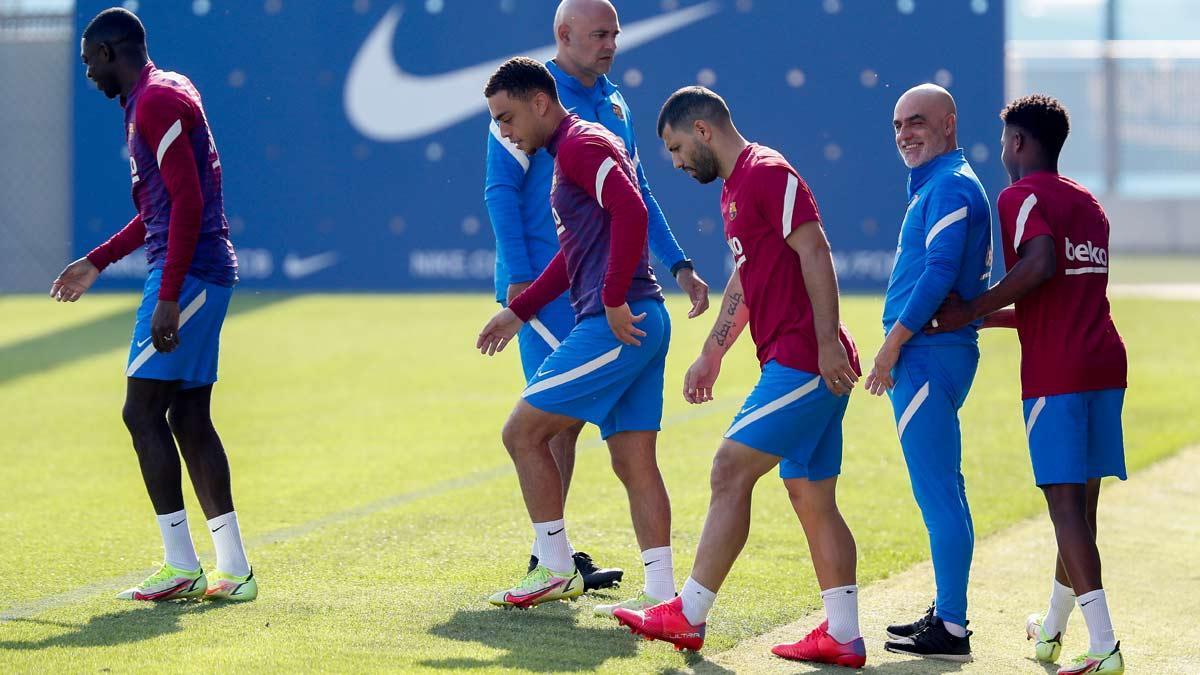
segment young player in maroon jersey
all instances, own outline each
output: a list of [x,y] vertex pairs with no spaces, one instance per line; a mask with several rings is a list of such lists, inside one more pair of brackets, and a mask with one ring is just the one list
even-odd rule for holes
[[661,110],[657,129],[676,165],[701,183],[724,179],[721,201],[725,235],[734,261],[718,321],[684,380],[684,398],[695,405],[711,400],[723,357],[748,323],[763,374],[733,421],[713,461],[711,502],[691,574],[677,598],[642,611],[616,610],[614,615],[636,633],[694,651],[702,647],[707,617],[717,593],[746,542],[749,533],[751,495],[757,480],[777,466],[806,535],[828,619],[797,643],[775,646],[773,653],[784,658],[859,667],[865,663],[865,648],[858,625],[855,542],[836,505],[835,490],[841,464],[843,415],[860,372],[855,344],[839,319],[838,289],[832,258],[814,198],[799,175],[776,150],[746,141],[734,126],[725,100],[704,87],[686,87],[672,94]]
[[1013,182],[998,199],[1007,276],[987,292],[967,303],[953,296],[936,315],[931,331],[952,331],[981,316],[987,326],[1016,328],[1022,345],[1021,376],[1025,426],[1036,482],[1045,494],[1057,538],[1058,554],[1049,609],[1044,615],[1031,615],[1026,622],[1027,637],[1036,641],[1036,657],[1043,662],[1057,661],[1069,615],[1077,602],[1091,634],[1088,652],[1058,671],[1062,675],[1124,672],[1123,660],[1114,633],[1101,580],[1101,563],[1096,541],[1096,514],[1101,479],[1107,475],[1126,479],[1121,418],[1127,375],[1126,349],[1111,317],[1107,296],[1109,223],[1099,203],[1088,190],[1058,173],[1058,156],[1069,132],[1069,114],[1056,99],[1034,94],[1011,102],[1003,111],[1002,160]]
[[501,350],[540,309],[567,291],[577,320],[569,334],[540,366],[503,428],[503,440],[514,462],[539,549],[538,563],[517,586],[494,593],[488,601],[497,606],[526,608],[548,601],[578,597],[585,585],[572,557],[565,524],[562,484],[548,441],[581,420],[597,425],[610,450],[613,468],[627,489],[633,523],[647,576],[642,594],[626,603],[647,604],[675,596],[670,545],[670,501],[656,461],[656,441],[661,422],[665,360],[670,338],[670,321],[659,285],[649,264],[647,209],[638,186],[636,169],[622,141],[601,125],[584,121],[567,111],[559,100],[554,78],[543,64],[521,56],[501,64],[484,89],[489,108],[501,134],[526,154],[543,148],[555,158],[549,199],[561,248],[538,278],[482,329],[476,344],[486,355]]
[[[134,14],[117,7],[100,12],[84,29],[80,54],[89,79],[109,98],[118,98],[124,110],[124,136],[129,148],[133,200],[138,213],[119,233],[84,257],[70,264],[52,284],[51,295],[60,301],[75,301],[89,289],[104,268],[144,245],[150,270],[130,345],[124,417],[157,518],[165,548],[164,565],[142,583],[118,595],[125,600],[165,600],[203,596],[212,599],[253,600],[258,586],[246,558],[231,494],[228,460],[209,413],[212,388],[216,380],[219,334],[237,276],[237,262],[224,213],[220,162],[199,94],[184,75],[158,69],[149,59],[144,26]],[[217,560],[216,569],[207,576],[201,567],[190,536],[181,487],[181,453],[211,529]]]

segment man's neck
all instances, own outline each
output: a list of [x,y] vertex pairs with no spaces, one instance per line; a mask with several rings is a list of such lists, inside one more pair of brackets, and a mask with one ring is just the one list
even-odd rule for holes
[[132,61],[124,73],[123,82],[120,94],[123,100],[128,97],[141,78],[142,71],[149,62],[148,56],[143,56]]
[[1022,179],[1032,174],[1041,172],[1058,173],[1057,162],[1043,162],[1041,163],[1036,163],[1026,167],[1022,167],[1019,173],[1019,179]]
[[569,114],[565,108],[559,102],[555,108],[550,111],[547,116],[547,122],[548,126],[547,133],[547,142],[557,129],[558,129],[562,122]]
[[735,130],[733,133],[722,137],[714,143],[714,152],[717,158],[718,166],[718,173],[723,180],[728,180],[734,169],[738,159],[749,143]]
[[559,53],[554,60],[560,69],[570,76],[578,81],[586,88],[591,88],[595,83],[597,79],[597,75],[589,74],[572,61]]

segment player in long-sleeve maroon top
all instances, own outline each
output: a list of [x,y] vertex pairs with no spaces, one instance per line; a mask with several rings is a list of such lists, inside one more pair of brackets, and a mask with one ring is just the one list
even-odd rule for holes
[[[663,372],[671,328],[661,291],[648,261],[647,214],[632,161],[621,141],[600,125],[585,122],[567,112],[558,100],[554,78],[541,63],[520,57],[504,63],[490,79],[484,93],[501,133],[528,154],[544,147],[555,159],[550,201],[562,249],[537,280],[486,325],[476,344],[486,355],[501,350],[536,310],[568,290],[577,324],[531,380],[504,427],[503,440],[514,462],[539,549],[539,564],[515,587],[497,592],[489,599],[493,605],[525,607],[582,594],[584,584],[573,562],[564,523],[562,484],[547,443],[556,433],[581,420],[597,424],[610,449],[614,469],[626,488],[647,581],[640,595],[619,606],[645,606],[675,596],[670,545],[670,502],[654,456],[663,402]],[[610,614],[617,605],[596,607],[597,614]]]
[[[112,238],[66,268],[51,286],[51,296],[60,301],[75,301],[90,288],[104,268],[145,245],[150,271],[131,340],[123,418],[130,432],[163,539],[165,552],[163,567],[140,584],[119,594],[122,599],[153,600],[198,597],[249,601],[257,596],[257,584],[246,558],[231,494],[228,459],[210,417],[210,399],[217,372],[219,334],[237,276],[237,264],[224,213],[220,161],[198,91],[184,75],[158,69],[148,58],[144,28],[136,15],[115,7],[98,14],[84,30],[80,53],[89,77],[108,98],[119,98],[125,114],[124,134],[129,148],[133,200],[138,214]],[[182,498],[180,452],[184,459],[213,536],[218,564],[212,574],[204,574],[191,541]]]

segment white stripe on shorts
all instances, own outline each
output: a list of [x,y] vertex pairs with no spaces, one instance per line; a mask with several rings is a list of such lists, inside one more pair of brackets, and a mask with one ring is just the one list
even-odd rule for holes
[[557,349],[560,343],[551,331],[535,316],[530,319],[529,324],[534,331],[541,337],[552,350]]
[[[180,331],[184,325],[204,304],[206,300],[206,289],[203,289],[183,310],[180,315],[179,327]],[[156,351],[152,340],[135,359],[130,364],[126,372],[126,377],[132,377],[151,357]]]
[[813,377],[810,381],[786,394],[766,404],[741,418],[726,432],[725,437],[729,438],[750,424],[800,399],[815,390],[819,385],[821,379],[819,375]]
[[526,397],[562,385],[580,378],[604,366],[617,360],[623,346],[619,346],[594,359],[568,371],[558,374],[535,383],[526,388],[521,396]]
[[1040,397],[1034,404],[1030,411],[1029,418],[1026,424],[1026,434],[1028,439],[1037,420],[1045,406],[1046,402],[1046,397]]

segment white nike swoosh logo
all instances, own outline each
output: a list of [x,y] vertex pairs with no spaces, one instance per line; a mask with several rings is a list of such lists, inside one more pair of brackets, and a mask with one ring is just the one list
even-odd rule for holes
[[335,250],[307,257],[300,257],[292,253],[288,253],[283,262],[283,272],[289,279],[297,279],[311,275],[332,266],[337,263],[339,256]]
[[[509,56],[431,76],[411,75],[396,65],[393,48],[396,30],[402,15],[402,9],[396,5],[388,11],[368,36],[351,65],[344,89],[344,105],[349,122],[364,136],[377,141],[401,141],[415,139],[449,127],[485,109],[486,101],[480,91],[488,78]],[[720,10],[718,1],[712,1],[632,23],[621,29],[621,50],[631,49],[714,14]],[[549,45],[519,53],[542,63],[556,55],[556,45]]]
[[136,344],[138,348],[141,348],[148,342],[152,339],[152,336],[150,336],[141,341],[138,341]]
[[542,377],[549,374],[556,372],[555,370],[552,370],[548,371],[539,371],[534,375],[537,377]]

